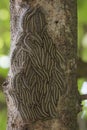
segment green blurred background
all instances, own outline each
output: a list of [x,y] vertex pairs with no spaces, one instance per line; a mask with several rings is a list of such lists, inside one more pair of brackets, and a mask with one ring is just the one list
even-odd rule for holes
[[[6,128],[6,123],[7,113],[5,99],[3,94],[2,91],[1,85],[6,77],[8,72],[9,66],[9,59],[10,41],[10,21],[9,4],[9,0],[1,0],[0,3],[0,130],[5,130]],[[78,55],[81,59],[83,63],[85,62],[86,64],[87,60],[87,0],[78,0]],[[83,106],[83,111],[79,114],[78,119],[80,130],[87,130],[87,101],[83,101],[85,102],[82,102]],[[87,75],[78,78],[78,88],[79,92],[84,94],[87,93]],[[81,70],[82,72],[83,70],[83,66]],[[87,70],[86,67],[85,69]]]

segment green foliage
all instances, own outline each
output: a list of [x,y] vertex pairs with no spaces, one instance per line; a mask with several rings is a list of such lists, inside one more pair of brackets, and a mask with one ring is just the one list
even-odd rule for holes
[[7,115],[6,105],[5,101],[5,97],[4,97],[2,92],[0,90],[0,130],[5,130],[6,129]]
[[[83,31],[84,25],[87,25],[87,0],[78,0],[78,42],[80,47],[82,40],[82,39],[84,35],[84,29]],[[86,54],[84,54],[83,58],[82,56],[83,60],[85,55],[86,57],[87,53],[87,47],[86,49]],[[83,51],[84,53],[84,50]]]
[[[7,0],[1,0],[0,3],[0,57],[4,55],[8,55],[9,51],[10,43],[10,24],[9,20],[10,22],[9,18],[10,20],[9,9],[9,1]],[[0,130],[6,130],[7,115],[6,105],[5,100],[5,98],[2,92],[0,90]],[[6,77],[8,70],[9,69],[5,69],[0,67],[0,76],[5,77]]]
[[0,90],[0,102],[4,102],[5,104],[5,97],[4,97],[2,92]]
[[6,120],[7,115],[6,108],[2,109],[4,110],[0,110],[0,129],[2,130],[6,130],[6,126],[7,118]]
[[0,67],[0,74],[3,78],[7,76],[8,70],[9,69],[4,69]]
[[10,17],[9,12],[9,7],[8,9],[9,5],[7,0],[2,0],[4,1],[0,1],[0,55],[6,54],[7,56],[9,48],[10,44],[9,45],[10,41],[10,28],[9,15]]
[[[4,55],[8,55],[9,54],[10,40],[10,21],[9,18],[10,20],[9,9],[9,1],[7,0],[2,0],[4,1],[1,0],[0,3],[0,57]],[[0,65],[0,75],[4,77],[6,77],[8,70],[9,69],[3,69]]]
[[[87,0],[78,0],[78,43],[79,47],[82,47],[81,43],[82,45],[82,40],[85,34],[86,32],[87,34],[87,29],[85,28],[84,27],[85,24],[87,28]],[[87,62],[87,47],[84,47],[80,49],[83,49],[80,56],[83,60]],[[87,104],[84,100],[82,103],[83,107],[83,113],[82,111],[83,118],[86,118],[87,120],[87,105],[85,104]],[[86,79],[79,79],[78,82],[78,87],[80,94],[81,92],[82,85],[85,80]]]
[[82,78],[80,79],[78,79],[78,88],[80,95],[81,93],[81,91],[82,85],[84,81],[84,79]]

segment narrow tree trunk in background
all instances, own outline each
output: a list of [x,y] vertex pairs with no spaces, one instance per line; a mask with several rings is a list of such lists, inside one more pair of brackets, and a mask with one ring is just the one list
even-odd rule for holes
[[76,0],[44,0],[10,0],[11,18],[11,62],[10,69],[7,81],[4,85],[4,91],[6,95],[7,104],[8,108],[8,123],[7,130],[78,130],[77,122],[78,106],[79,106],[78,101],[78,94],[76,77],[77,47],[77,17]]

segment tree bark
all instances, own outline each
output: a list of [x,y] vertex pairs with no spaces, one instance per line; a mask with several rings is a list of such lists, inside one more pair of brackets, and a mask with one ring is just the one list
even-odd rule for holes
[[77,119],[77,115],[79,111],[79,106],[80,108],[77,86],[76,72],[77,68],[77,4],[76,0],[43,0],[10,0],[11,18],[11,51],[10,55],[11,59],[10,69],[7,80],[3,86],[6,97],[8,109],[8,121],[7,130],[78,130]]

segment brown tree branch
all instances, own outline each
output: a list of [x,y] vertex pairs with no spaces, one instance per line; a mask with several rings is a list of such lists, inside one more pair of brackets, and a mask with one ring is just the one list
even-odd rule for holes
[[85,95],[80,95],[81,99],[81,101],[86,100],[87,100],[87,94],[83,94]]
[[77,74],[78,78],[87,78],[87,62],[85,62],[80,58],[79,58],[77,66]]

